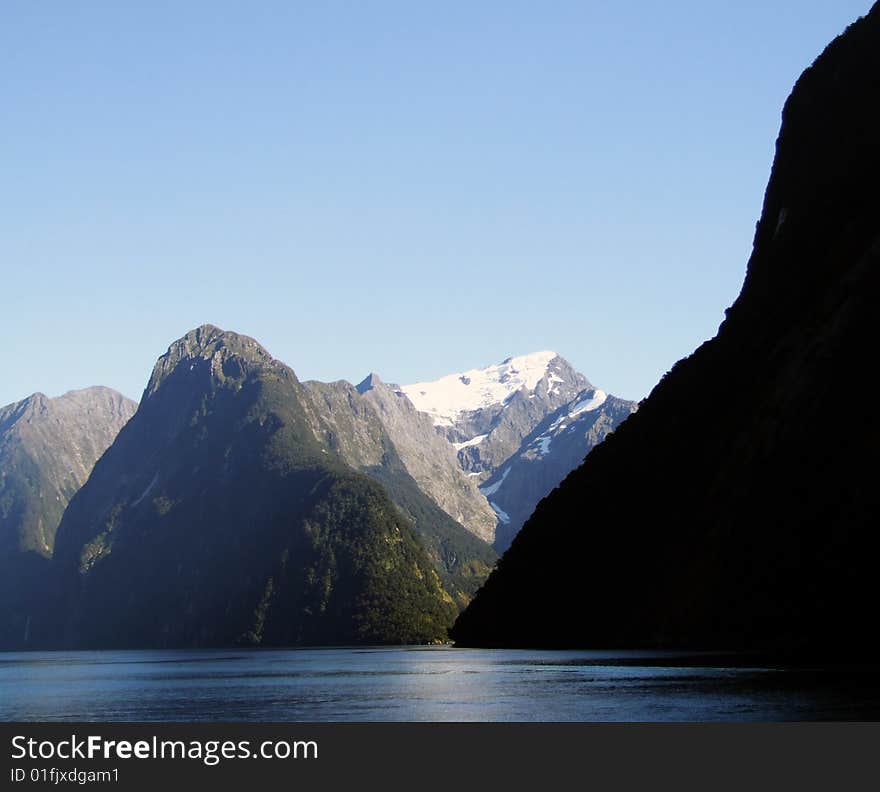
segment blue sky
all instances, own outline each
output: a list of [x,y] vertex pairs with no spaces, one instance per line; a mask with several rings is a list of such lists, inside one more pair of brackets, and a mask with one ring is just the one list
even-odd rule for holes
[[208,322],[254,336],[304,378],[357,380],[371,370],[400,383],[422,380],[540,349],[556,349],[602,388],[624,397],[641,399],[672,364],[713,334],[741,284],[772,158],[782,105],[797,76],[846,25],[870,9],[870,0],[766,0],[762,2],[360,2],[8,2],[0,10],[0,331],[5,342],[0,405],[40,390],[50,395],[92,384],[106,384],[138,399],[157,356],[189,328]]

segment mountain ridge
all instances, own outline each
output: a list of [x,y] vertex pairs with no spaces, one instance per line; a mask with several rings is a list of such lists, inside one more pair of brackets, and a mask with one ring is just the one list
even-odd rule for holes
[[179,338],[157,362],[137,411],[68,506],[59,529],[53,565],[60,581],[55,606],[63,624],[48,613],[37,634],[51,646],[55,634],[66,647],[265,645],[344,643],[425,642],[442,639],[456,609],[414,532],[380,485],[352,468],[314,433],[312,396],[291,370],[249,337],[205,325]]

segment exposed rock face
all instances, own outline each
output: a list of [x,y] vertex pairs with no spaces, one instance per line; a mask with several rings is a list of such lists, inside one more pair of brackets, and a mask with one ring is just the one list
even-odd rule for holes
[[540,505],[453,631],[457,641],[471,645],[626,646],[657,644],[779,649],[870,658],[878,648],[876,567],[880,494],[875,475],[880,426],[875,409],[840,410],[840,405],[873,392],[878,333],[875,309],[880,295],[880,129],[880,5],[831,44],[799,80],[784,109],[776,157],[743,289],[716,336],[674,367],[633,415]]
[[479,490],[495,517],[494,548],[502,553],[538,504],[582,459],[637,407],[635,403],[608,396],[594,387],[563,358],[549,351],[510,358],[493,366],[445,376],[439,380],[406,386],[400,390],[433,421],[435,430],[450,442],[457,453],[459,464],[471,484],[480,483]]
[[14,544],[20,551],[31,551],[46,557],[51,556],[56,529],[69,500],[88,478],[94,465],[136,410],[136,403],[106,387],[92,387],[53,398],[37,393],[24,400],[0,409],[0,536],[4,544]]
[[[447,489],[448,479],[455,481],[444,467],[445,458],[450,457],[449,469],[462,479],[448,443],[432,431],[429,419],[416,412],[403,396],[400,404],[382,401],[391,391],[372,375],[374,386],[370,391],[343,381],[333,383],[307,382],[303,385],[312,398],[305,406],[309,422],[317,439],[351,466],[382,484],[393,500],[412,523],[446,587],[460,605],[464,606],[488,575],[498,557],[486,541],[472,534],[431,496],[432,492],[440,492],[446,502],[455,502],[455,492]],[[423,479],[427,486],[416,480],[407,461],[418,471],[423,458],[426,465],[439,474],[436,480]],[[489,512],[488,541],[494,528],[494,516],[477,491],[476,496]],[[418,448],[423,428],[427,431],[430,445]]]
[[72,500],[59,527],[53,565],[61,582],[55,606],[45,610],[38,630],[46,643],[55,639],[67,646],[107,647],[419,642],[440,639],[457,610],[411,525],[376,482],[349,467],[335,446],[315,432],[315,402],[293,373],[250,338],[203,325],[175,343],[157,363],[137,411]]
[[494,547],[499,552],[504,552],[542,498],[548,495],[569,473],[580,465],[588,454],[637,409],[636,403],[610,396],[594,387],[584,391],[567,404],[547,416],[524,440],[518,452],[505,462],[480,489],[499,518]]
[[135,411],[135,403],[109,388],[93,387],[52,398],[37,393],[24,400],[0,409],[0,597],[3,603],[0,620],[0,648],[23,640],[27,631],[27,602],[40,595],[55,541],[56,530],[69,500],[88,478],[94,465]]
[[436,427],[456,448],[461,467],[480,483],[486,480],[519,449],[523,440],[547,415],[571,401],[581,391],[590,387],[590,383],[554,352],[546,351],[507,359],[500,364],[449,375],[435,381],[403,386],[402,390],[417,409],[430,415]]
[[475,535],[489,543],[494,541],[496,516],[480,493],[474,480],[466,475],[459,466],[456,452],[450,443],[435,430],[432,419],[428,415],[417,410],[399,387],[383,383],[376,374],[371,374],[356,387],[376,412],[408,471],[422,490],[434,500],[445,512]]

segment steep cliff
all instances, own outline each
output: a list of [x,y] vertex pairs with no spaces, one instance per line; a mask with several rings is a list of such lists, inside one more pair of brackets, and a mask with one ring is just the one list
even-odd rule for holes
[[875,578],[878,551],[876,457],[880,434],[872,399],[878,332],[876,308],[880,293],[880,9],[878,5],[835,40],[799,80],[785,106],[775,160],[743,289],[716,336],[674,367],[632,416],[540,505],[453,631],[459,643],[485,645],[606,646],[664,644],[708,645],[856,654],[878,647],[872,623],[879,603]]

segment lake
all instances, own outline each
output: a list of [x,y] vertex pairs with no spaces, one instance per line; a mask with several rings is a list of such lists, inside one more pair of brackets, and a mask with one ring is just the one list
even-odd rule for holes
[[709,656],[648,652],[476,650],[441,647],[398,647],[388,648],[54,652],[0,653],[0,721],[707,721],[874,720],[880,718],[880,686],[876,670],[846,670],[725,667]]

